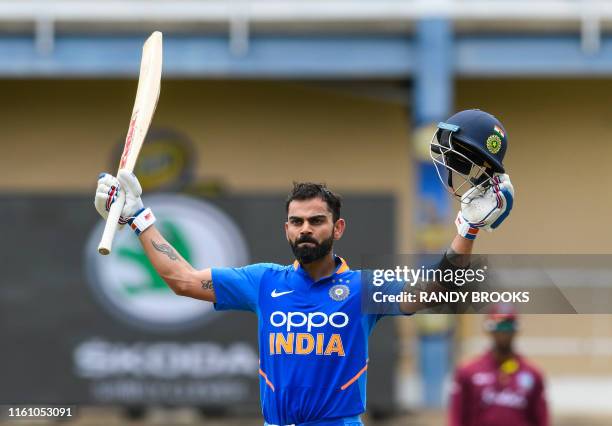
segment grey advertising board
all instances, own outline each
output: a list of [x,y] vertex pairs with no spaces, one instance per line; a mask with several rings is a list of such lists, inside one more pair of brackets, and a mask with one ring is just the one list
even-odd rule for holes
[[[127,230],[122,231],[115,242],[113,259],[101,258],[90,245],[99,237],[100,222],[90,196],[4,195],[0,196],[0,218],[4,224],[0,257],[3,270],[0,288],[0,403],[49,403],[139,405],[165,404],[210,407],[230,407],[258,411],[259,399],[256,316],[243,312],[214,312],[208,303],[175,296],[156,281],[137,250],[137,239]],[[224,197],[200,201],[169,194],[150,196],[145,202],[157,203],[159,225],[172,243],[186,251],[194,265],[266,262],[291,263],[292,257],[283,232],[284,195],[257,195]],[[395,245],[394,198],[388,195],[354,195],[346,194],[343,213],[349,228],[335,250],[355,268],[365,252],[392,253]],[[392,410],[394,401],[393,385],[398,346],[394,320],[384,320],[377,326],[370,343],[369,406],[381,411]],[[198,224],[212,219],[212,227],[223,230],[212,234]],[[211,258],[210,251],[225,253]],[[221,247],[230,238],[235,244]],[[173,202],[175,196],[186,202]],[[178,232],[186,226],[189,232]],[[175,301],[185,299],[185,305]]]

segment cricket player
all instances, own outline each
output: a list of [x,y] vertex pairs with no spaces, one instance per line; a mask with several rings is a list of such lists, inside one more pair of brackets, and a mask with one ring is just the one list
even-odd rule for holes
[[[104,219],[119,191],[126,191],[126,201],[119,223],[127,223],[136,234],[154,268],[176,294],[214,303],[215,310],[245,310],[257,314],[260,358],[260,395],[265,425],[362,425],[360,416],[366,409],[366,378],[368,366],[368,337],[381,315],[363,313],[361,307],[361,271],[351,269],[347,261],[334,252],[334,242],[341,238],[347,227],[341,213],[341,198],[322,184],[296,183],[286,202],[285,234],[296,261],[287,265],[264,263],[235,268],[219,268],[195,269],[172,247],[155,226],[155,217],[151,209],[145,208],[141,199],[141,187],[135,175],[121,172],[117,178],[107,174],[100,174],[95,199],[95,207]],[[496,229],[509,214],[513,201],[513,189],[502,163],[507,143],[504,127],[495,117],[478,109],[458,113],[440,125],[432,140],[432,156],[437,167],[441,168],[450,192],[461,198],[462,204],[456,223],[458,232],[440,263],[446,268],[455,266],[451,260],[456,255],[470,255],[479,229]],[[399,304],[399,313],[411,314],[423,307],[417,303]]]
[[457,369],[452,389],[449,422],[449,426],[549,426],[548,411],[542,374],[514,349],[514,340],[518,326],[518,317],[512,305],[495,305],[485,321],[485,330],[489,332],[492,342],[492,348],[476,359]]

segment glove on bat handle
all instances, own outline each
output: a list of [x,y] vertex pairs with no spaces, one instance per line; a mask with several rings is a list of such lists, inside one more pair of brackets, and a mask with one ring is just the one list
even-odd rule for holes
[[98,252],[103,255],[107,255],[111,253],[112,245],[115,234],[118,227],[118,221],[126,200],[125,190],[120,190],[115,202],[111,205],[102,237],[98,248]]

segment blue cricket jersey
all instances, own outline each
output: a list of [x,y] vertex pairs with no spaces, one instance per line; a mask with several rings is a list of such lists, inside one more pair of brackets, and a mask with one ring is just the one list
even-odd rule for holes
[[249,265],[241,268],[212,268],[212,278],[216,299],[215,310],[244,310],[256,312],[258,319],[258,333],[260,357],[260,392],[263,415],[267,423],[277,425],[302,424],[310,422],[355,416],[366,411],[366,378],[368,359],[368,337],[381,315],[361,313],[361,271],[351,271],[345,261],[336,256],[336,272],[315,282],[297,262],[287,266],[267,263]]

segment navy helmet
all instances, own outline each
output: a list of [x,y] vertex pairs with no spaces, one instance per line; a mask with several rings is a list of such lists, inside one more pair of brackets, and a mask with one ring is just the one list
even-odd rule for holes
[[505,173],[503,162],[508,143],[507,133],[501,122],[494,116],[478,109],[473,109],[458,112],[445,121],[439,123],[430,145],[430,153],[439,176],[443,183],[448,186],[451,193],[460,197],[468,191],[475,187],[486,188],[496,173]]

